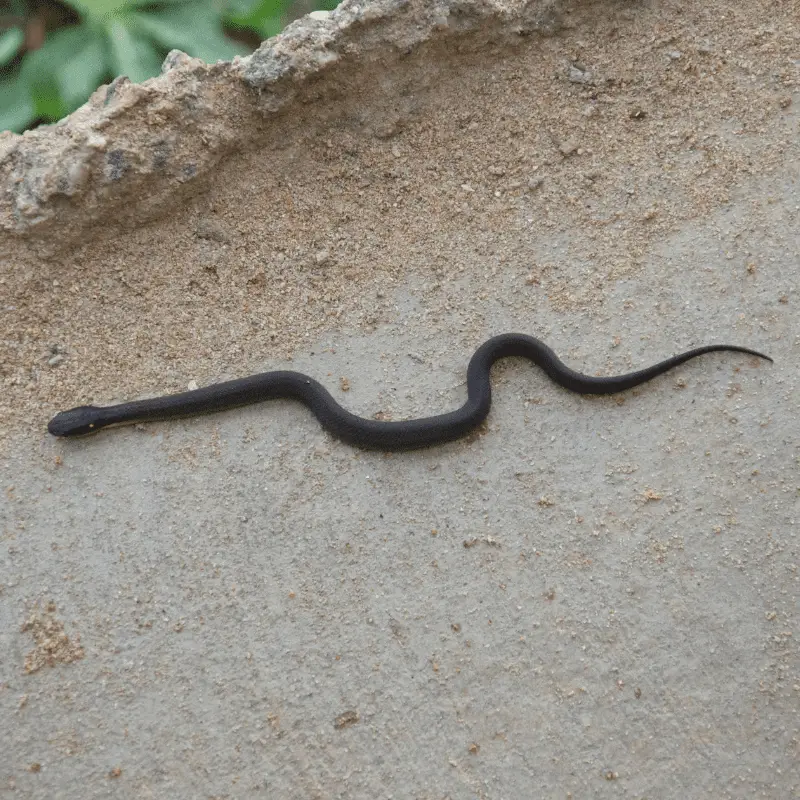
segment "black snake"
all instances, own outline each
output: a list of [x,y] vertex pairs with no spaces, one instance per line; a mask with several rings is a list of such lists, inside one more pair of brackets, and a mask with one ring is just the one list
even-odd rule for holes
[[491,338],[478,349],[470,360],[467,371],[468,401],[455,411],[425,418],[403,421],[383,421],[359,417],[344,409],[320,383],[301,373],[286,371],[267,372],[181,393],[105,407],[82,406],[58,413],[48,424],[50,434],[63,437],[94,433],[105,426],[189,416],[219,411],[272,399],[286,398],[298,400],[310,408],[324,428],[335,437],[360,448],[390,451],[421,448],[457,439],[475,428],[488,416],[491,404],[490,368],[497,359],[514,356],[526,358],[542,368],[553,381],[566,389],[583,394],[611,394],[635,387],[697,356],[715,351],[734,351],[773,361],[768,356],[748,348],[722,344],[696,348],[641,370],[615,377],[594,377],[585,375],[568,368],[548,346],[534,337],[522,334],[503,334]]

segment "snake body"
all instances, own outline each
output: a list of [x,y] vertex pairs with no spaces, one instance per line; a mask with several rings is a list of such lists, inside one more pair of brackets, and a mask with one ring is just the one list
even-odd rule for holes
[[722,351],[740,352],[771,361],[768,356],[748,348],[723,344],[703,346],[672,357],[647,368],[623,375],[610,377],[593,377],[575,371],[566,366],[548,346],[532,336],[511,333],[495,336],[480,346],[469,362],[467,373],[468,399],[462,407],[448,413],[406,421],[382,421],[359,417],[344,409],[320,383],[301,373],[289,371],[272,371],[180,393],[104,407],[82,406],[58,413],[49,423],[48,431],[55,436],[65,437],[93,433],[107,426],[190,416],[220,411],[273,399],[295,399],[307,405],[330,435],[361,448],[389,451],[417,449],[457,439],[480,425],[489,414],[491,403],[490,369],[494,362],[505,357],[524,357],[542,368],[555,383],[571,391],[583,394],[608,394],[620,392],[642,384],[691,359],[707,353]]

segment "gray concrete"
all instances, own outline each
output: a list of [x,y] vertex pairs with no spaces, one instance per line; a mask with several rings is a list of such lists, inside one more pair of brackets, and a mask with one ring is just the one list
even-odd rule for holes
[[[661,256],[707,263],[687,280],[654,255],[641,276],[614,287],[606,305],[620,312],[566,327],[544,307],[534,329],[591,371],[618,332],[635,366],[712,337],[760,347],[776,358],[774,367],[730,354],[701,359],[627,397],[625,403],[566,394],[520,361],[495,369],[495,404],[486,433],[475,440],[404,455],[364,454],[329,439],[301,407],[281,402],[208,418],[115,431],[67,444],[42,437],[37,452],[3,460],[3,602],[0,609],[4,781],[24,797],[598,797],[787,797],[797,790],[797,404],[796,333],[789,328],[797,295],[793,245],[766,231],[754,242],[785,266],[774,273],[792,301],[780,304],[777,287],[747,285],[721,292],[727,235],[748,206],[740,200],[715,218],[672,237]],[[423,328],[395,323],[370,336],[346,335],[313,345],[315,352],[335,343],[337,353],[299,354],[291,366],[311,373],[355,376],[347,405],[364,413],[389,404],[398,416],[451,407],[463,398],[463,367],[472,349],[425,337]],[[84,658],[27,676],[20,668],[34,641],[19,629],[32,601],[52,598],[69,636],[80,635]],[[494,307],[485,333],[527,328],[519,314]],[[792,182],[776,191],[788,228],[797,222]],[[413,323],[415,312],[406,298],[396,318]],[[337,728],[337,719],[350,711],[358,720]]]
[[[258,93],[234,82],[227,66],[179,65],[146,87],[119,86],[112,103],[98,95],[72,125],[9,142],[2,176],[30,178],[2,202],[0,378],[0,795],[29,798],[384,798],[517,800],[523,798],[787,798],[800,796],[797,521],[800,516],[798,340],[798,119],[788,29],[753,4],[437,3],[418,26],[419,5],[390,2],[355,6],[269,46],[282,74],[262,70]],[[305,409],[283,401],[199,419],[112,430],[82,441],[58,442],[43,431],[49,415],[70,398],[103,402],[263,369],[292,367],[320,378],[353,411],[404,419],[460,405],[467,360],[488,335],[514,330],[541,336],[577,369],[605,374],[629,371],[695,345],[722,340],[764,350],[775,364],[735,354],[711,354],[618,399],[567,394],[523,361],[494,368],[495,403],[485,430],[458,443],[408,454],[364,453],[330,439]],[[169,169],[138,155],[169,128],[176,143]],[[88,166],[74,188],[60,182],[58,145]],[[113,179],[103,171],[105,156],[123,149],[136,167]],[[207,148],[193,164],[207,175],[186,189],[184,168],[202,140]],[[157,199],[172,198],[168,213],[148,225]],[[47,163],[29,170],[32,141]],[[81,234],[82,249],[70,251],[61,237]],[[296,108],[272,118],[277,99]]]

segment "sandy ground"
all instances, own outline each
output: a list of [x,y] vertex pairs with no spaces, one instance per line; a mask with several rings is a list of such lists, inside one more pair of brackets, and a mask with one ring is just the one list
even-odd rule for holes
[[[554,35],[473,47],[424,45],[390,72],[353,73],[352,93],[321,109],[299,105],[261,145],[231,158],[166,217],[133,230],[107,226],[83,245],[43,259],[24,236],[0,260],[2,375],[0,483],[0,792],[12,797],[397,798],[783,798],[800,796],[800,660],[798,654],[800,439],[797,363],[799,122],[797,3],[715,1],[700,8],[677,3],[598,3],[568,6]],[[711,354],[620,398],[587,398],[566,393],[522,361],[494,368],[495,403],[486,427],[462,442],[408,454],[363,453],[328,438],[305,409],[284,401],[200,419],[119,429],[77,442],[56,441],[43,432],[53,412],[84,402],[111,403],[275,368],[299,369],[321,379],[355,412],[398,419],[452,409],[463,401],[465,363],[488,335],[513,330],[539,335],[576,368],[595,374],[622,373],[699,344],[726,341],[766,351],[775,365],[734,354]]]

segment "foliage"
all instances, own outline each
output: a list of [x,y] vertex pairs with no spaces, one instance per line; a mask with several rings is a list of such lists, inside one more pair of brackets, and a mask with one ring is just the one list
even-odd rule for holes
[[[291,0],[83,0],[61,0],[66,23],[44,31],[42,20],[45,0],[12,0],[9,14],[0,12],[0,130],[8,129],[20,132],[33,123],[56,121],[83,104],[96,87],[124,74],[136,83],[159,74],[163,60],[169,50],[176,48],[209,62],[245,53],[261,40],[279,32],[291,7]],[[40,30],[41,42],[26,45],[31,30]],[[314,7],[330,9],[337,4],[331,0],[317,0]]]

